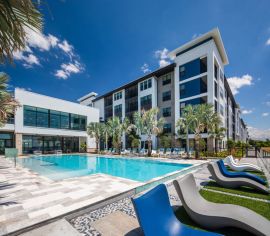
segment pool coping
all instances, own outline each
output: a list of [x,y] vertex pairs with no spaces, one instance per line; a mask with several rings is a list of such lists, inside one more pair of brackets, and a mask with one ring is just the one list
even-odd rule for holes
[[[190,166],[177,171],[172,172],[162,176],[154,178],[150,180],[145,182],[133,181],[138,183],[138,186],[123,192],[110,196],[106,198],[90,204],[71,211],[39,222],[19,229],[12,232],[8,232],[8,233],[4,235],[18,235],[53,222],[63,218],[69,220],[78,216],[105,206],[109,204],[122,199],[126,197],[130,197],[140,193],[161,183],[163,183],[176,178],[179,176],[198,170],[210,161],[206,160],[201,163],[193,164]],[[147,159],[151,159],[156,160],[160,159],[160,161],[171,163],[186,164],[184,163],[179,163],[181,160],[174,160],[162,158],[152,158],[147,157]],[[26,167],[21,167],[27,169],[30,171],[51,182],[59,182],[50,179],[39,174]],[[138,158],[145,159],[145,157],[135,157],[134,159]],[[96,156],[95,154],[90,156]],[[79,176],[74,178],[80,178]],[[126,158],[130,158],[125,156],[124,156]],[[118,157],[122,158],[119,155]],[[121,178],[122,177],[116,177]],[[122,178],[125,179],[127,178]]]

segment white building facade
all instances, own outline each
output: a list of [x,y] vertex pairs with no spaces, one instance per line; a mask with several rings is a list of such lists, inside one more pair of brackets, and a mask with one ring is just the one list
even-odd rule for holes
[[[164,117],[165,121],[164,130],[166,134],[176,137],[177,132],[176,127],[177,120],[181,117],[181,112],[184,107],[189,104],[193,105],[205,103],[213,104],[215,110],[220,116],[222,121],[221,125],[227,129],[225,137],[219,146],[225,148],[228,139],[245,141],[244,135],[246,128],[243,121],[241,123],[241,112],[238,105],[235,100],[225,76],[225,66],[229,63],[219,30],[215,29],[174,50],[169,54],[173,59],[173,63],[122,86],[101,96],[95,98],[91,98],[91,103],[85,104],[100,109],[100,120],[105,121],[112,117],[117,116],[121,118],[127,117],[132,120],[132,116],[135,111],[147,110],[153,107],[158,107],[160,111],[159,117]],[[215,142],[208,138],[208,134],[206,133],[201,135],[207,143],[209,148],[214,148]],[[130,147],[128,140],[123,139],[123,148]],[[153,147],[157,149],[158,141],[153,136]],[[144,146],[145,137],[142,134],[141,139]],[[193,135],[189,135],[190,140],[194,138]],[[85,95],[84,100],[88,98]]]
[[11,119],[4,127],[0,128],[0,151],[3,153],[5,147],[15,147],[19,150],[19,154],[30,154],[36,151],[40,151],[43,153],[52,153],[57,150],[61,150],[64,152],[81,152],[82,146],[86,145],[88,151],[95,148],[95,141],[87,135],[86,128],[89,122],[99,122],[99,110],[95,108],[90,107],[67,101],[31,92],[16,88],[14,96],[21,106],[16,110],[14,119]]

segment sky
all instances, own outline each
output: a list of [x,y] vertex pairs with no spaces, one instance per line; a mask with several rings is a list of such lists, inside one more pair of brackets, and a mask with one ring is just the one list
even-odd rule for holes
[[168,52],[216,27],[219,28],[229,59],[229,64],[225,68],[225,72],[237,101],[242,109],[242,117],[249,127],[251,135],[255,137],[270,137],[270,9],[270,1],[266,0],[255,1],[236,1],[220,0],[216,1],[164,0],[138,0],[134,1],[118,0],[83,0],[77,1],[71,0],[42,1],[41,10],[44,16],[44,26],[43,33],[25,29],[28,37],[26,50],[14,53],[14,65],[8,65],[0,66],[0,71],[6,72],[10,77],[10,89],[17,87],[46,95],[73,101],[92,91],[102,94],[121,85],[170,63]]

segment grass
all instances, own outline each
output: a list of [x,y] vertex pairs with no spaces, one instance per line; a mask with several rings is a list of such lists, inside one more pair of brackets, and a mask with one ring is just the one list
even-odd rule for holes
[[[202,197],[211,202],[227,204],[231,204],[238,205],[248,208],[260,214],[269,220],[270,220],[270,203],[261,202],[253,200],[240,198],[240,197],[226,195],[224,194],[212,192],[205,190],[201,189],[200,193]],[[175,213],[176,217],[184,224],[196,229],[206,230],[193,221],[188,215],[185,210],[183,206],[179,207]],[[243,235],[248,236],[254,235],[241,229],[230,227],[220,229],[216,230],[210,230],[213,232],[228,236],[239,236]]]
[[238,189],[226,188],[222,187],[215,182],[214,181],[210,181],[204,188],[211,189],[228,193],[236,194],[251,197],[258,198],[268,200],[270,200],[270,194],[267,194],[261,193],[251,188],[246,187],[236,188]]
[[250,209],[254,211],[263,216],[269,220],[270,220],[270,203],[263,202],[249,199],[245,199],[240,197],[232,196],[219,193],[212,192],[202,189],[200,193],[205,199],[212,202],[219,203],[232,204],[242,206]]

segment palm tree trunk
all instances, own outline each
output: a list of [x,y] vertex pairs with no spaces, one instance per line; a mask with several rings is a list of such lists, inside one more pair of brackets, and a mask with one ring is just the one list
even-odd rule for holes
[[152,149],[151,150],[152,146],[151,148],[152,142],[151,138],[148,138],[148,157],[151,157],[151,151]]
[[188,126],[187,125],[186,135],[187,133],[186,141],[186,145],[187,157],[190,158],[189,145],[189,139],[188,134],[189,136],[188,132],[189,134],[188,130]]
[[198,159],[199,159],[200,155],[199,154],[199,139],[195,139],[195,158]]

